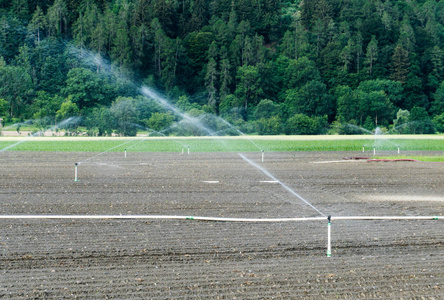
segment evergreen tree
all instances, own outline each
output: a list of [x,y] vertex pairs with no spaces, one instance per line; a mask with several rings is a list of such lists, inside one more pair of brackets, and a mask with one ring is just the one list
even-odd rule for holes
[[41,42],[40,41],[43,36],[44,29],[46,28],[47,24],[46,19],[42,10],[39,5],[37,7],[28,26],[28,30],[32,35],[36,37],[37,44]]
[[373,35],[371,40],[367,47],[365,63],[367,64],[369,68],[369,72],[370,76],[372,75],[373,67],[378,57],[378,46],[377,41],[375,36]]
[[49,34],[53,36],[60,36],[62,33],[67,31],[68,19],[68,10],[66,4],[64,0],[55,0],[52,6],[48,10],[47,15],[47,19],[49,30]]
[[398,44],[395,49],[394,53],[392,57],[392,69],[391,78],[396,81],[402,82],[403,83],[407,80],[407,76],[409,72],[409,63],[408,52],[399,44]]

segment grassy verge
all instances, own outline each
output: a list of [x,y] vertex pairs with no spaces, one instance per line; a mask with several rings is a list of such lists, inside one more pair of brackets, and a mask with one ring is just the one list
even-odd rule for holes
[[63,138],[46,140],[42,138],[37,140],[30,138],[14,141],[0,139],[0,152],[4,149],[8,151],[63,151],[86,152],[121,151],[146,152],[179,152],[183,147],[186,152],[189,146],[191,152],[209,152],[266,151],[270,152],[281,151],[357,151],[361,152],[363,147],[367,153],[372,151],[375,146],[377,150],[392,151],[397,151],[398,144],[402,151],[444,151],[444,140],[440,139],[396,139],[390,140],[348,139],[343,139],[339,137],[335,139],[315,140],[286,140],[281,138],[266,137],[259,139],[250,139],[246,137],[238,139],[210,138],[173,138],[161,139],[151,138],[145,139],[141,138],[131,139],[71,139],[67,140]]
[[372,157],[372,159],[411,159],[426,162],[444,162],[444,156],[378,156],[376,157]]

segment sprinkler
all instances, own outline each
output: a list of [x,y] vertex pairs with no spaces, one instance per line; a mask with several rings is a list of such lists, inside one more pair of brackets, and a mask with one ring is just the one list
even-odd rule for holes
[[188,145],[188,156],[190,153],[190,147]]
[[75,163],[75,182],[79,181],[78,180],[78,172],[77,167],[78,169],[78,163]]
[[126,159],[127,157],[127,150],[125,148],[125,155],[124,153]]
[[398,150],[398,154],[400,154],[400,146],[397,146]]
[[262,154],[262,162],[264,162],[264,150],[261,150]]
[[327,244],[328,242],[327,249],[327,257],[331,257],[331,215],[329,215],[327,219],[328,219],[328,231]]
[[365,144],[362,148],[362,151],[364,154],[365,150]]
[[373,150],[373,155],[376,155],[376,147],[374,147]]
[[184,152],[184,147],[182,147],[182,151],[181,153],[183,156]]

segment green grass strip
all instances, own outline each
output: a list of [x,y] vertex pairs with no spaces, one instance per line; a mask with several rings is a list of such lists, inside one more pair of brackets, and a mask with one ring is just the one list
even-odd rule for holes
[[313,140],[295,140],[273,139],[271,136],[270,139],[226,139],[222,138],[218,139],[195,138],[183,139],[185,138],[177,139],[172,138],[166,139],[157,139],[153,138],[143,139],[95,139],[87,140],[83,139],[75,140],[62,140],[47,140],[42,139],[36,140],[29,138],[17,142],[13,141],[2,141],[0,137],[0,150],[8,148],[7,151],[61,151],[84,152],[99,152],[108,151],[117,152],[126,150],[129,152],[180,152],[183,147],[185,152],[189,146],[191,152],[234,152],[259,151],[263,150],[267,152],[304,151],[353,151],[362,152],[363,146],[366,153],[372,153],[374,147],[379,151],[392,151],[396,152],[399,144],[401,151],[444,151],[444,140],[434,139],[402,139],[386,141],[376,141],[365,139],[345,139]]
[[372,157],[372,159],[388,159],[392,160],[399,159],[411,159],[426,162],[444,162],[444,156],[379,156],[375,157]]

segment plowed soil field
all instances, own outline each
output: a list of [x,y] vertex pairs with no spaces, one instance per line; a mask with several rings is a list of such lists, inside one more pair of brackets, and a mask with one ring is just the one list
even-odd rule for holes
[[[0,299],[61,299],[201,299],[440,299],[444,299],[444,221],[439,220],[377,221],[332,221],[332,257],[326,257],[327,235],[327,221],[256,223],[211,222],[191,220],[156,220],[0,219]],[[126,159],[122,153],[27,152],[5,151],[0,155],[0,215],[167,215],[245,218],[270,218],[340,216],[444,216],[444,164],[413,162],[382,162],[342,161],[343,157],[361,154],[336,152],[266,153],[262,163],[260,153],[242,153],[258,165],[249,163],[236,153],[129,153]],[[74,162],[82,162],[78,167],[78,182],[74,181]],[[310,203],[312,207],[293,194],[290,189]]]

